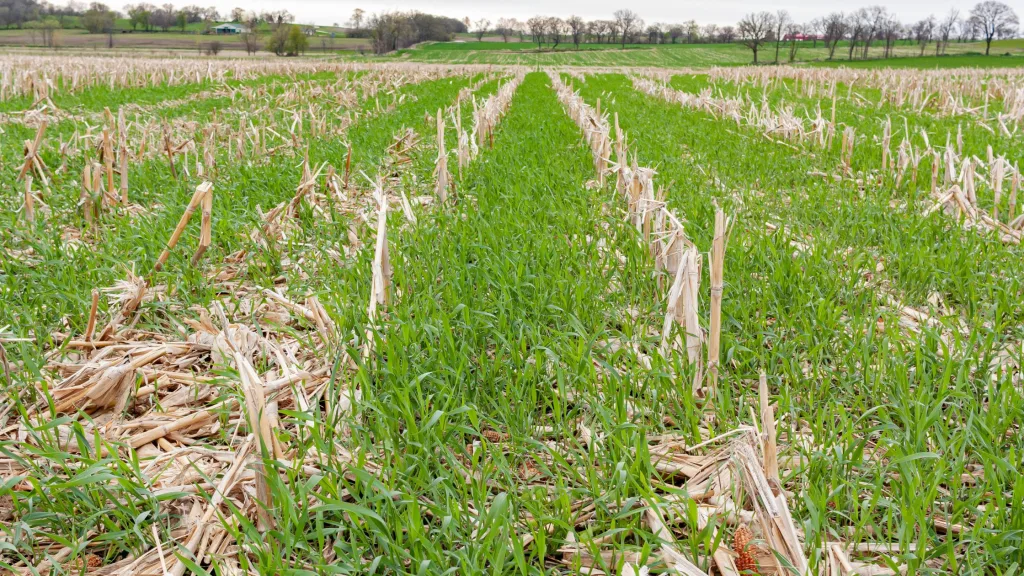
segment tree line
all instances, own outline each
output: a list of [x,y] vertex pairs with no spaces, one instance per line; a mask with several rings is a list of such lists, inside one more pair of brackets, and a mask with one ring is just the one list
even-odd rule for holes
[[748,13],[736,25],[698,24],[694,19],[679,24],[647,23],[638,13],[628,9],[616,11],[610,19],[587,20],[575,15],[566,18],[540,15],[521,21],[514,18],[463,20],[411,13],[387,12],[368,16],[364,10],[356,9],[350,21],[351,34],[372,39],[375,52],[383,53],[428,40],[443,41],[452,39],[456,33],[472,32],[479,41],[485,36],[499,36],[504,41],[529,39],[541,48],[546,44],[553,48],[563,45],[600,44],[618,44],[625,49],[627,44],[728,43],[739,42],[751,49],[756,63],[765,48],[774,49],[774,61],[795,60],[799,48],[809,41],[816,48],[819,42],[828,50],[828,59],[833,59],[842,45],[848,59],[869,57],[871,46],[881,47],[883,57],[890,57],[897,43],[918,45],[921,55],[933,48],[936,55],[944,54],[949,43],[983,40],[989,55],[992,40],[1016,36],[1019,24],[1017,16],[1010,6],[996,0],[984,0],[965,14],[954,8],[942,18],[930,16],[917,22],[904,23],[884,6],[870,6],[847,13],[837,12],[805,22],[797,22],[785,11]]
[[51,22],[58,28],[84,28],[90,32],[105,32],[107,28],[113,27],[118,19],[125,19],[131,31],[169,31],[176,28],[185,31],[191,24],[206,23],[205,31],[227,18],[236,23],[258,26],[265,24],[272,26],[294,23],[295,18],[288,10],[252,12],[242,8],[234,8],[229,15],[221,15],[217,8],[188,5],[179,8],[169,2],[158,6],[146,2],[126,5],[123,13],[113,10],[105,4],[98,2],[84,3],[73,0],[60,7],[45,0],[0,0],[0,28],[32,28],[34,23]]
[[[795,21],[786,11],[748,13],[735,25],[699,24],[693,19],[680,24],[648,23],[631,9],[618,10],[608,19],[587,20],[575,15],[565,18],[537,15],[522,22],[513,18],[471,20],[432,15],[419,12],[385,12],[369,15],[362,8],[353,11],[347,36],[369,39],[375,53],[386,53],[421,42],[452,40],[456,34],[471,32],[480,40],[486,35],[499,35],[503,41],[531,39],[538,47],[587,44],[626,44],[725,43],[740,42],[752,51],[754,62],[759,62],[765,50],[774,50],[773,61],[796,60],[797,51],[808,41],[825,45],[829,60],[844,54],[847,59],[868,58],[872,46],[881,48],[883,57],[889,57],[898,43],[918,45],[921,55],[933,48],[936,55],[944,54],[949,43],[983,40],[989,55],[993,40],[1015,36],[1020,22],[1014,10],[999,0],[982,0],[964,15],[957,8],[940,18],[932,16],[906,24],[884,6],[870,6],[847,13],[836,12],[803,23]],[[84,3],[73,0],[61,7],[44,0],[0,0],[0,27],[26,28],[41,33],[45,44],[52,47],[55,31],[64,28],[83,28],[92,33],[107,33],[111,47],[118,20],[124,18],[132,31],[185,30],[195,23],[206,23],[201,32],[208,33],[217,22],[227,19],[245,27],[241,41],[248,52],[256,53],[261,47],[280,55],[300,54],[308,47],[307,31],[294,26],[295,17],[286,10],[254,12],[238,6],[224,16],[214,7],[159,5],[144,3],[126,5],[123,15],[98,2]],[[334,38],[325,34],[320,40],[325,51]]]
[[455,34],[468,32],[467,21],[453,18],[428,14],[416,11],[404,12],[385,12],[369,15],[363,10],[356,8],[352,14],[348,36],[369,39],[374,52],[381,54],[408,47],[419,42],[432,41],[447,41],[452,39]]
[[774,49],[774,62],[780,62],[780,49],[785,45],[789,61],[794,61],[802,40],[811,39],[823,42],[830,60],[834,59],[839,46],[843,46],[847,59],[868,59],[871,46],[881,47],[884,59],[890,57],[896,44],[900,42],[916,45],[921,56],[933,47],[935,55],[942,55],[951,41],[967,42],[981,40],[985,42],[985,54],[989,56],[993,40],[1013,37],[1018,33],[1019,21],[1013,8],[996,0],[986,0],[976,4],[965,16],[955,7],[940,19],[932,15],[913,23],[904,23],[884,6],[871,6],[848,13],[834,12],[806,23],[796,23],[784,9],[774,13],[765,11],[748,14],[740,21],[737,27],[741,43],[751,49],[756,64],[763,48]]
[[[248,53],[253,54],[263,48],[280,56],[291,56],[305,53],[309,44],[306,31],[293,24],[295,17],[287,10],[265,11],[257,12],[235,7],[228,15],[221,15],[215,7],[204,8],[196,5],[188,5],[178,8],[169,3],[158,5],[143,3],[125,5],[123,14],[100,2],[85,4],[72,0],[65,5],[58,6],[44,0],[0,0],[0,27],[27,29],[34,35],[38,34],[45,46],[55,47],[56,31],[63,29],[80,28],[94,34],[106,34],[108,47],[114,47],[114,34],[118,32],[187,30],[193,24],[202,23],[199,32],[208,35],[217,24],[227,18],[243,27],[241,41]],[[223,45],[216,39],[200,45],[200,50],[208,54],[217,54]]]

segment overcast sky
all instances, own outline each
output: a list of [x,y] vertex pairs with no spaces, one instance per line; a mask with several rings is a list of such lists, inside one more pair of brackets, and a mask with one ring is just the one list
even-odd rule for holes
[[[976,1],[924,0],[867,1],[819,0],[809,1],[785,0],[774,2],[747,0],[695,0],[685,1],[643,0],[563,0],[559,2],[540,0],[373,0],[369,1],[307,0],[277,1],[255,0],[176,0],[175,5],[196,4],[202,6],[214,6],[223,14],[228,14],[233,7],[241,6],[254,11],[287,9],[296,16],[297,22],[324,25],[347,22],[355,8],[362,8],[368,13],[393,10],[415,10],[462,19],[467,16],[474,20],[487,18],[493,21],[500,17],[513,17],[523,20],[538,14],[565,17],[575,13],[587,19],[609,18],[614,11],[621,8],[629,8],[637,12],[647,22],[676,23],[694,19],[701,23],[734,24],[745,14],[752,11],[786,9],[798,21],[806,21],[833,11],[849,11],[871,4],[883,4],[905,21],[914,21],[932,14],[939,16],[956,7],[966,14]],[[1024,17],[1024,0],[1011,0],[1007,2],[1020,16]],[[132,2],[110,2],[117,10]],[[160,4],[165,0],[150,0],[155,4]]]

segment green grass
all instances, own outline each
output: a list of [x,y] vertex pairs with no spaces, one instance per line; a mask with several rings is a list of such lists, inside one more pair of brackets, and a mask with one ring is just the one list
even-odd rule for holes
[[[199,573],[222,574],[237,568],[260,573],[575,574],[558,549],[574,540],[588,548],[654,560],[660,543],[643,519],[644,508],[675,489],[679,479],[654,471],[649,444],[667,433],[689,446],[753,421],[759,372],[767,372],[778,417],[784,488],[815,574],[826,542],[886,542],[897,547],[886,559],[912,573],[1010,573],[1023,562],[1024,499],[1021,371],[993,369],[994,354],[1024,337],[1020,248],[960,227],[945,214],[926,215],[928,177],[898,186],[880,172],[880,121],[907,119],[915,147],[961,128],[965,152],[983,157],[987,144],[1016,160],[1023,152],[1018,138],[993,135],[967,117],[879,104],[880,92],[864,80],[837,101],[837,123],[858,130],[851,177],[838,179],[840,147],[774,143],[754,128],[642,94],[623,73],[569,78],[586,101],[619,119],[638,165],[654,167],[667,201],[701,253],[709,250],[716,208],[735,218],[725,259],[721,381],[712,419],[689,389],[694,368],[657,352],[665,306],[664,279],[612,187],[596,187],[591,152],[542,71],[527,74],[492,139],[456,180],[456,203],[414,205],[415,223],[406,219],[398,199],[433,196],[436,110],[450,108],[462,88],[478,84],[479,101],[496,92],[500,80],[479,72],[378,87],[360,81],[410,73],[374,71],[260,77],[228,85],[247,89],[233,98],[206,83],[110,90],[103,87],[58,96],[60,108],[85,116],[131,104],[179,103],[140,111],[139,117],[229,132],[243,120],[259,127],[274,155],[230,157],[222,139],[215,146],[213,245],[197,266],[188,261],[199,240],[195,218],[162,271],[149,272],[198,181],[191,152],[191,175],[174,181],[163,156],[140,158],[128,167],[134,215],[111,210],[87,227],[79,204],[81,169],[98,155],[84,144],[54,176],[39,222],[26,224],[14,167],[32,130],[12,122],[0,136],[0,254],[0,340],[12,374],[0,371],[0,570],[34,566],[68,548],[57,574],[91,554],[106,566],[152,551],[155,528],[169,561],[181,554],[193,501],[204,506],[224,468],[251,430],[243,409],[215,408],[217,427],[168,439],[196,460],[183,465],[181,484],[200,483],[195,496],[151,481],[152,452],[95,443],[103,434],[144,414],[171,418],[221,402],[244,402],[236,365],[214,363],[208,344],[197,344],[174,370],[214,378],[178,407],[170,406],[168,381],[132,378],[130,391],[156,385],[150,400],[133,398],[123,412],[56,412],[53,399],[65,374],[51,363],[74,359],[56,343],[84,332],[93,289],[111,286],[131,269],[150,278],[155,298],[142,304],[134,328],[182,341],[201,311],[225,301],[230,319],[274,343],[253,351],[255,368],[266,381],[279,377],[281,359],[316,374],[302,407],[292,394],[279,396],[277,439],[286,457],[261,459],[269,469],[274,529],[258,529],[249,475],[212,520],[239,547],[202,561]],[[801,117],[830,100],[801,96],[795,82],[729,83],[698,74],[672,77],[673,88],[793,107]],[[367,333],[376,217],[366,177],[383,177],[392,201],[387,225],[394,298]],[[301,157],[343,170],[351,149],[352,188],[332,193],[320,180],[280,239],[259,232],[267,210],[292,198],[302,173]],[[696,57],[696,47],[552,53],[435,45],[413,52],[444,57],[601,58]],[[316,295],[337,329],[326,337],[297,313],[282,327],[268,318],[258,297],[236,311],[241,295],[275,287],[297,304]],[[695,507],[678,505],[672,525],[681,550],[706,570],[713,547],[731,545],[724,520],[698,530]],[[881,292],[940,316],[937,327],[914,333],[900,324]],[[56,145],[86,128],[67,120],[52,125],[42,157],[53,168],[62,164]],[[387,149],[408,128],[420,143],[398,156]],[[936,529],[936,515],[964,528],[954,536]],[[99,309],[101,327],[114,308],[102,297]],[[314,135],[309,113],[324,119],[327,129]],[[710,293],[705,275],[700,294],[703,319]],[[472,103],[462,102],[463,122],[470,127]],[[4,110],[15,111],[31,103],[11,99]],[[450,119],[445,146],[456,149]],[[620,565],[602,563],[604,573],[620,573]],[[715,526],[726,540],[710,541]]]
[[[743,128],[635,93],[622,76],[597,76],[582,85],[583,94],[592,104],[601,96],[604,110],[618,115],[640,162],[658,167],[658,181],[669,188],[669,202],[688,222],[687,230],[701,248],[709,246],[712,206],[722,206],[740,221],[730,240],[726,272],[723,349],[730,360],[731,386],[718,406],[719,414],[743,414],[750,397],[748,385],[760,368],[779,376],[782,411],[810,427],[816,446],[804,454],[811,464],[792,473],[806,489],[797,516],[805,518],[810,540],[869,529],[889,540],[928,545],[928,553],[900,557],[913,565],[930,558],[947,569],[982,570],[1020,560],[1018,553],[997,551],[1003,538],[1017,539],[1018,513],[993,518],[983,514],[991,493],[1016,490],[1017,481],[999,472],[979,486],[956,485],[949,495],[943,491],[966,464],[1005,471],[1024,441],[1019,432],[1004,427],[1024,405],[1007,378],[997,378],[985,392],[987,358],[1003,342],[1021,338],[1020,321],[1012,295],[1024,292],[1020,274],[1000,272],[1013,268],[1017,250],[910,209],[894,210],[890,203],[904,194],[883,184],[860,193],[851,182],[835,183],[806,175],[810,171],[828,171],[839,162],[835,152],[797,154]],[[972,328],[968,342],[958,343],[956,353],[943,352],[934,334],[903,335],[864,280],[865,272],[884,277],[908,303],[922,303],[933,292],[962,310]],[[967,546],[955,560],[939,533],[919,530],[940,507],[972,526]],[[974,423],[992,416],[976,398],[978,393],[1014,399],[995,416],[1007,436],[978,437]],[[874,459],[862,451],[865,437],[886,450],[886,459]],[[771,234],[764,228],[768,221],[788,231]],[[947,412],[942,422],[925,416],[941,409]],[[791,239],[810,245],[804,252],[793,249]],[[980,527],[976,513],[996,524]],[[920,494],[944,494],[926,503]],[[883,506],[864,507],[863,502],[886,502]],[[882,273],[874,269],[877,260],[886,263]]]
[[[466,41],[464,42],[436,42],[426,43],[417,49],[426,52],[460,52],[485,50],[496,51],[574,51],[578,48],[569,41],[562,42],[556,47],[550,42],[544,42],[540,45],[533,42],[508,42]],[[608,44],[597,44],[581,43],[578,49],[582,51],[605,50],[621,50],[622,46],[616,43]],[[625,49],[652,49],[649,45],[629,43],[625,45]]]
[[[436,42],[397,52],[397,56],[415,61],[457,63],[557,66],[607,66],[704,67],[752,64],[752,51],[740,44],[627,44],[624,50],[619,44],[581,44],[578,50],[571,42],[563,42],[555,49],[550,42],[538,47],[535,42],[468,41],[460,42]],[[949,55],[941,58],[930,57],[918,58],[919,49],[916,44],[901,42],[894,47],[894,58],[880,59],[882,47],[875,45],[869,52],[869,60],[857,60],[847,63],[845,48],[841,44],[835,54],[837,60],[827,61],[828,53],[822,42],[801,42],[794,63],[810,63],[816,65],[847,65],[855,67],[961,67],[965,66],[990,67],[1019,65],[1016,58],[998,64],[979,55],[984,49],[983,43],[952,43],[947,48]],[[763,46],[759,56],[760,63],[772,63],[775,57],[775,45]],[[993,44],[993,48],[1018,54],[1021,48],[1011,43]],[[788,45],[781,45],[779,59],[788,63]],[[857,59],[862,56],[858,48]]]
[[418,61],[442,63],[533,65],[614,66],[660,66],[665,67],[735,65],[746,64],[750,59],[750,51],[739,45],[666,45],[662,46],[630,45],[623,49],[617,45],[582,45],[579,51],[573,45],[562,44],[554,51],[547,48],[538,51],[535,44],[522,43],[510,44],[486,42],[474,43],[453,43],[431,44],[422,48],[399,52],[399,57]]
[[931,56],[849,61],[845,60],[819,61],[809,63],[816,66],[846,67],[868,69],[893,68],[928,69],[981,68],[1010,68],[1024,66],[1024,56],[1019,55],[1005,56],[994,53],[988,57],[983,54],[964,54],[941,56]]

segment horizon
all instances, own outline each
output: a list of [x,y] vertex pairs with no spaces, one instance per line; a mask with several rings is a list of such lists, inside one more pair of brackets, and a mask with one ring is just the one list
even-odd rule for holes
[[[498,3],[445,0],[429,3],[416,0],[393,2],[330,2],[326,0],[266,1],[209,0],[197,3],[205,7],[215,7],[223,18],[229,16],[232,9],[237,7],[256,12],[285,9],[294,15],[296,23],[322,26],[347,25],[354,10],[361,7],[368,15],[381,12],[416,11],[463,20],[467,17],[474,22],[486,17],[493,24],[500,18],[514,18],[523,21],[533,16],[555,16],[563,18],[577,15],[587,20],[610,19],[615,10],[627,8],[637,12],[646,23],[680,24],[693,19],[700,24],[734,25],[750,12],[787,10],[796,22],[806,22],[836,11],[848,12],[879,3],[865,2],[854,5],[836,0],[812,3],[793,1],[773,5],[769,8],[743,0],[726,0],[714,2],[703,0],[685,5],[639,0],[624,5],[607,0],[584,1],[572,0],[558,4],[569,8],[557,11],[543,9],[551,5],[533,0]],[[922,0],[909,0],[896,6],[885,4],[902,22],[913,22],[933,15],[939,18],[956,8],[964,17],[977,2],[926,2]],[[138,2],[110,2],[111,8],[123,12],[127,6]],[[1014,10],[1024,13],[1024,2],[1006,2]],[[188,3],[174,3],[178,9]]]

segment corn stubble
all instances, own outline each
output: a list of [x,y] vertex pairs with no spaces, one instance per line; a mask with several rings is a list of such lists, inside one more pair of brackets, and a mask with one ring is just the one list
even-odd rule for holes
[[[0,565],[19,573],[71,570],[94,574],[279,573],[295,568],[404,572],[561,570],[594,574],[874,574],[1004,565],[1014,554],[996,545],[1020,519],[1020,482],[995,464],[1020,447],[1021,340],[1013,274],[1005,274],[1022,227],[1011,139],[1024,112],[1019,74],[897,75],[775,67],[713,70],[702,78],[635,70],[626,75],[448,66],[244,63],[193,65],[11,57],[32,72],[0,81],[0,100],[29,96],[42,107],[19,114],[9,228],[4,233],[0,347],[7,409],[0,408],[0,518],[0,541]],[[198,95],[146,106],[63,110],[53,103],[95,90],[102,70],[123,90],[161,89]],[[10,269],[64,297],[35,307],[37,289],[9,290]],[[968,273],[945,255],[973,247],[979,273]],[[903,240],[916,233],[934,240],[924,253]],[[970,419],[987,422],[985,436],[961,431]],[[43,224],[59,226],[59,244],[42,234]],[[904,258],[924,279],[891,264]],[[958,278],[963,295],[940,279]]]

